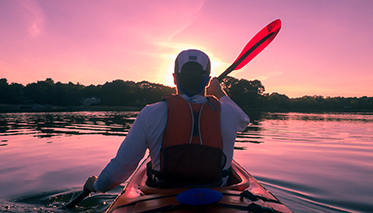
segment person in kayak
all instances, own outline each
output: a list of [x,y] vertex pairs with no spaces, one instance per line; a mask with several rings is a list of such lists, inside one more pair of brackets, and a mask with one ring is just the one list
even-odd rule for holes
[[206,54],[198,50],[191,49],[182,51],[175,60],[174,82],[177,89],[177,95],[166,95],[163,101],[154,104],[148,105],[141,110],[126,137],[120,146],[116,156],[107,164],[98,177],[90,176],[83,187],[93,192],[106,192],[116,187],[125,181],[134,171],[148,149],[151,160],[148,169],[149,184],[160,187],[221,186],[227,184],[229,171],[233,157],[234,144],[238,131],[243,131],[250,122],[249,117],[226,95],[217,78],[210,79],[210,59]]

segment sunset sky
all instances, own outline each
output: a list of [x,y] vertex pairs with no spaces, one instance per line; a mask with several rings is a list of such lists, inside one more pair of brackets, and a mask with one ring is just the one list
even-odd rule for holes
[[77,0],[0,0],[0,78],[6,78],[9,83],[16,82],[24,85],[48,78],[65,83],[71,82],[86,85],[97,85],[117,79],[130,80],[137,82],[143,80],[173,86],[172,74],[175,57],[181,50],[195,48],[206,52],[212,61],[212,75],[216,77],[232,63],[250,39],[265,26],[277,18],[282,20],[282,29],[272,43],[242,69],[231,74],[234,78],[259,79],[265,87],[267,93],[277,92],[292,97],[300,97],[306,95],[339,96],[350,97],[373,96],[373,0],[324,0],[320,1],[274,0],[204,0],[173,0],[157,1],[143,0],[135,1],[113,0]]

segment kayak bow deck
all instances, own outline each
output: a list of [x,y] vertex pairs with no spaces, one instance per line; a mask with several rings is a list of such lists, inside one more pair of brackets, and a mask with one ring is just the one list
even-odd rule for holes
[[[282,212],[286,213],[291,211],[274,196],[268,191],[253,177],[234,160],[232,162],[232,184],[228,186],[212,188],[210,188],[216,190],[218,194],[222,194],[222,198],[212,204],[196,205],[189,205],[178,202],[177,196],[181,193],[190,190],[185,188],[159,188],[151,187],[146,184],[147,179],[146,170],[146,164],[150,161],[150,157],[147,157],[133,174],[128,183],[121,193],[108,208],[107,213],[128,212],[160,212],[164,211],[171,212],[192,212],[196,211],[207,212]],[[198,194],[201,198],[208,197],[208,192],[204,191]]]

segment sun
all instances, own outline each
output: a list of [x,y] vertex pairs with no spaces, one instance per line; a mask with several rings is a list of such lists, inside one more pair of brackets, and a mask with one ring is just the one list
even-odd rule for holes
[[162,58],[162,64],[160,64],[158,69],[156,82],[162,84],[166,86],[175,87],[173,76],[174,68],[174,61],[176,57],[176,55],[170,54],[166,55],[165,54]]

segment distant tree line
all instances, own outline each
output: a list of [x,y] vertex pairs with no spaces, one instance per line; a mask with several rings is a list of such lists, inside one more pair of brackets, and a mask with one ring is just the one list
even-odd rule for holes
[[164,94],[175,92],[175,88],[149,82],[145,81],[138,82],[136,83],[132,81],[115,80],[111,82],[107,82],[102,85],[95,85],[85,86],[78,83],[76,84],[70,82],[66,84],[59,82],[55,83],[51,78],[48,78],[44,81],[38,81],[35,83],[31,83],[24,86],[22,84],[14,83],[8,84],[6,79],[0,79],[0,104],[37,104],[44,105],[67,106],[79,106],[84,104],[86,99],[95,98],[99,101],[94,104],[105,106],[141,106],[161,100]]
[[[92,104],[104,106],[143,106],[160,101],[165,94],[170,93],[175,93],[175,88],[146,81],[137,82],[120,80],[116,80],[100,85],[93,85],[85,86],[80,84],[55,82],[49,77],[44,81],[39,81],[25,85],[14,83],[9,84],[4,77],[0,81],[0,104],[33,104],[63,106],[78,106],[86,104]],[[338,97],[309,96],[305,96],[298,98],[290,98],[284,94],[274,93],[271,94],[265,93],[265,88],[259,80],[250,81],[245,79],[238,79],[229,76],[223,79],[222,85],[229,97],[244,109],[257,109],[271,111],[326,111],[373,110],[373,97],[350,98]]]
[[324,98],[323,96],[305,96],[297,98],[289,98],[285,95],[280,94],[276,93],[272,93],[271,95],[265,94],[267,95],[266,102],[267,109],[276,111],[280,110],[293,111],[373,111],[373,97],[369,97],[365,96],[359,98],[355,97],[347,97],[349,98],[341,97],[328,97]]
[[244,109],[259,109],[269,111],[356,111],[360,110],[373,111],[373,97],[368,97],[364,96],[360,98],[354,97],[344,98],[346,97],[328,97],[324,98],[323,96],[305,96],[298,98],[290,98],[283,94],[275,93],[269,94],[264,92],[265,88],[259,80],[249,81],[245,79],[237,79],[229,76],[223,79],[223,87],[231,99],[235,101],[238,105]]

